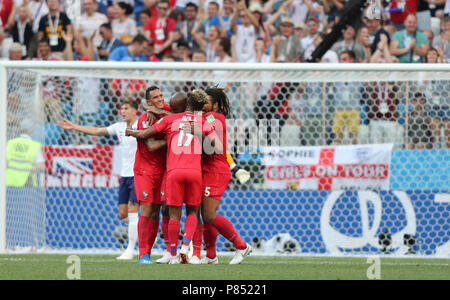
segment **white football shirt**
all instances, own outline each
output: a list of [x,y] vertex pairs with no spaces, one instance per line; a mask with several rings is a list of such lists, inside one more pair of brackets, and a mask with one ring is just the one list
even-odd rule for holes
[[[121,151],[121,166],[120,177],[134,177],[134,169],[135,157],[137,149],[137,140],[133,137],[129,137],[125,136],[125,133],[127,126],[126,122],[119,122],[107,127],[107,130],[110,135],[116,135],[119,139]],[[138,120],[132,125],[132,130],[137,130]]]

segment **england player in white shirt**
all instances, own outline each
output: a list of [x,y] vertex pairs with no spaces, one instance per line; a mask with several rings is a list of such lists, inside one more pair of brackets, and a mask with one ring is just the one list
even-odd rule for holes
[[135,194],[134,185],[134,165],[137,146],[136,138],[124,136],[127,126],[131,127],[137,131],[137,119],[138,105],[136,101],[130,100],[126,100],[121,104],[120,114],[123,120],[108,127],[98,127],[82,126],[73,123],[67,120],[57,123],[61,128],[67,130],[75,130],[89,135],[98,136],[116,135],[119,139],[121,150],[121,176],[119,192],[119,217],[126,223],[128,223],[128,234],[129,242],[127,248],[123,254],[116,258],[120,260],[129,260],[133,259],[134,251],[138,237],[138,220],[139,204]]

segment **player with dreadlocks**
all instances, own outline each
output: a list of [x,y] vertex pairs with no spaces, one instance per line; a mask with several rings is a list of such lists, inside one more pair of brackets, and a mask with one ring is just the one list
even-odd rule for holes
[[230,111],[230,106],[228,98],[222,89],[215,87],[206,89],[205,93],[209,96],[206,103],[203,107],[205,121],[203,130],[209,132],[214,131],[219,140],[222,141],[222,149],[214,153],[208,153],[202,157],[202,187],[203,195],[202,200],[201,213],[204,224],[203,228],[205,244],[207,253],[205,258],[199,259],[199,250],[201,246],[201,235],[202,227],[198,225],[193,241],[194,247],[194,254],[190,261],[191,264],[218,264],[218,259],[216,253],[216,242],[218,233],[222,234],[228,240],[233,243],[237,250],[230,264],[240,264],[244,259],[252,251],[252,247],[241,238],[230,221],[217,213],[221,198],[229,183],[231,176],[230,166],[227,159],[227,134],[226,117]]

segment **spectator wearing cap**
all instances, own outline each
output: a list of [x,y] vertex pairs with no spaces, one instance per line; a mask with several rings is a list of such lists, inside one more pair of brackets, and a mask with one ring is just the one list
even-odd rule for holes
[[307,29],[306,24],[302,23],[299,23],[294,26],[294,33],[299,39],[303,39],[307,34]]
[[[273,36],[279,33],[281,24],[281,20],[285,17],[290,17],[291,19],[292,24],[293,22],[291,15],[288,13],[289,7],[293,0],[288,0],[283,3],[270,17],[266,22],[272,36]],[[266,4],[266,9],[268,9],[276,5],[273,5],[273,1],[271,1]]]
[[125,46],[125,43],[115,37],[112,31],[111,25],[109,23],[105,23],[101,25],[99,29],[99,33],[102,38],[102,40],[100,44],[97,48],[98,55],[100,60],[106,61],[114,50],[119,47]]
[[130,4],[123,2],[119,2],[114,5],[115,10],[117,14],[117,18],[116,18],[111,21],[111,25],[114,36],[118,39],[122,40],[125,44],[129,44],[133,39],[133,37],[137,35],[137,25],[135,20],[131,16],[133,13],[133,8]]
[[258,37],[263,39],[266,47],[270,47],[271,42],[271,36],[270,32],[269,27],[265,21],[263,19],[264,15],[263,14],[263,9],[261,5],[257,2],[252,2],[249,7],[249,9],[252,13],[254,17],[259,25],[259,30]]
[[318,19],[314,17],[309,17],[306,23],[308,30],[308,35],[304,38],[301,40],[302,46],[305,51],[310,47],[311,47],[314,41],[319,34],[319,21]]
[[357,62],[363,61],[365,59],[365,55],[363,47],[356,41],[356,33],[354,27],[348,24],[345,30],[343,30],[343,38],[342,40],[337,42],[333,45],[331,49],[339,55],[345,50],[349,50],[355,53]]
[[[256,54],[253,47],[260,29],[258,21],[246,6],[244,1],[240,1],[242,2],[238,2],[237,6],[230,24],[232,33],[236,35],[236,41],[234,46],[237,54],[237,62],[250,62],[255,60]],[[242,23],[242,24],[238,26],[237,22],[238,16]]]
[[294,25],[291,17],[287,16],[284,16],[281,21],[280,28],[281,35],[277,35],[274,39],[271,50],[270,56],[271,58],[271,62],[288,62],[299,61],[303,55],[303,48],[300,40],[294,33]]
[[193,30],[197,24],[198,6],[194,3],[190,2],[185,5],[184,12],[185,20],[181,22],[177,23],[174,31],[173,38],[174,41],[183,41],[188,44],[190,49],[195,49],[199,47],[193,35]]
[[171,46],[173,38],[173,33],[176,27],[176,21],[170,18],[168,14],[170,7],[170,3],[166,0],[161,0],[157,5],[157,15],[151,17],[147,22],[144,28],[146,33],[147,38],[154,41],[155,45],[155,53],[158,57],[162,58],[163,54],[171,54],[172,52]]
[[390,52],[394,55],[398,57],[400,63],[418,63],[422,62],[429,48],[429,44],[428,40],[426,36],[423,32],[417,30],[417,24],[416,15],[410,14],[405,20],[405,29],[397,32],[393,35],[391,44],[390,45]]
[[376,51],[378,43],[379,43],[382,35],[384,35],[387,39],[387,43],[389,46],[391,39],[389,33],[384,29],[382,28],[381,23],[381,9],[377,6],[370,6],[366,11],[364,17],[364,22],[366,26],[369,31],[369,43],[371,50],[371,55]]

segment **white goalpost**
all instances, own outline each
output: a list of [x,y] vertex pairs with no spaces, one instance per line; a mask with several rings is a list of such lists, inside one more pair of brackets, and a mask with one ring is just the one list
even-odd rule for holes
[[6,138],[7,114],[7,74],[5,66],[0,66],[0,253],[6,253],[6,144],[7,136]]
[[[93,137],[60,129],[56,123],[66,118],[83,125],[105,127],[120,121],[120,103],[127,98],[145,105],[145,89],[153,84],[160,87],[167,103],[174,92],[190,93],[194,88],[224,87],[230,100],[231,111],[228,117],[228,146],[236,161],[253,175],[245,186],[233,178],[221,204],[220,211],[231,220],[239,233],[262,253],[271,245],[276,253],[303,255],[348,255],[377,254],[387,250],[380,237],[387,228],[392,238],[389,250],[400,255],[413,248],[415,253],[428,257],[446,257],[450,236],[448,211],[450,204],[440,199],[448,199],[449,189],[448,175],[450,118],[450,64],[325,64],[163,63],[0,61],[0,254],[29,250],[47,253],[58,251],[68,252],[107,253],[116,251],[126,243],[126,238],[119,239],[112,233],[123,225],[117,216],[118,164],[120,157],[117,137]],[[6,186],[7,142],[25,133],[42,146],[44,171],[36,173],[36,183],[23,186]],[[390,145],[389,161],[381,165],[382,188],[365,183],[373,178],[369,168],[374,166],[367,157],[381,145]],[[269,146],[275,146],[293,157],[273,159],[269,164],[264,158]],[[354,153],[359,162],[351,162],[353,169],[347,168],[342,153]],[[227,243],[221,236],[218,241],[218,251],[229,251]],[[309,153],[317,153],[317,162],[301,162]],[[159,237],[156,247],[163,249],[164,244]],[[332,159],[322,157],[324,153],[332,153]]]

